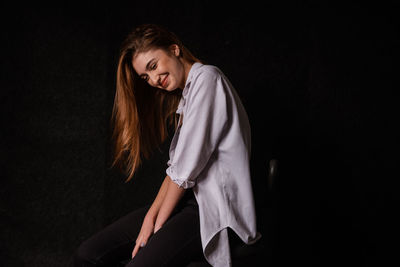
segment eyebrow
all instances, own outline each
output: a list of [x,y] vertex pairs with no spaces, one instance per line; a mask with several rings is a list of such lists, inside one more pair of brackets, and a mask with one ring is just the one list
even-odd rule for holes
[[[146,70],[150,70],[150,66],[151,64],[155,59],[156,58],[151,58],[153,59],[149,60],[146,66]],[[142,77],[143,75],[147,75],[145,74],[141,74],[138,76]]]

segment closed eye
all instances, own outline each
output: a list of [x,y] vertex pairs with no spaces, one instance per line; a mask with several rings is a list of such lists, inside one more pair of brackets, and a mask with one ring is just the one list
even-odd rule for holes
[[[147,64],[146,69],[152,71],[157,69],[157,62],[153,59]],[[149,79],[147,74],[144,74],[140,75],[140,78],[146,81],[148,81],[148,79]]]
[[155,70],[157,67],[157,63],[156,62],[150,65],[150,70]]

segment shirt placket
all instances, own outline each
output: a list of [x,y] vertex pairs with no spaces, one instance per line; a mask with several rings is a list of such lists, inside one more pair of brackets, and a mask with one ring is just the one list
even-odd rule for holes
[[173,163],[172,162],[175,152],[175,150],[177,143],[181,127],[183,119],[183,110],[185,103],[185,101],[183,97],[180,102],[176,111],[177,114],[179,114],[178,125],[173,137],[173,139],[171,140],[169,156],[170,156],[170,160],[169,163]]

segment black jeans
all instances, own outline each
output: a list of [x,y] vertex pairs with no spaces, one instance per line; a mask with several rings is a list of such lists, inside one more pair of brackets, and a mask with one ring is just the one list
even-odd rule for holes
[[204,259],[201,242],[198,206],[193,194],[192,190],[188,189],[168,220],[159,231],[150,237],[145,247],[141,248],[133,260],[130,260],[132,251],[135,245],[135,241],[140,231],[143,220],[148,210],[149,206],[134,211],[125,216],[108,226],[85,241],[80,245],[75,254],[74,263],[74,267],[89,266],[120,266],[124,264],[127,267],[150,266],[185,266],[193,260],[197,260]]

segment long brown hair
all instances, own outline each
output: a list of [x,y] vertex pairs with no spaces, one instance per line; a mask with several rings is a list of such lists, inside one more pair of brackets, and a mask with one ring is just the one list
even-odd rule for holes
[[142,162],[142,157],[148,159],[154,149],[159,147],[168,137],[168,127],[173,125],[176,129],[177,120],[175,112],[182,94],[182,90],[176,90],[169,92],[152,87],[146,82],[138,76],[133,67],[132,62],[134,56],[141,52],[145,52],[155,48],[159,48],[167,50],[172,44],[177,44],[181,52],[180,56],[185,60],[191,63],[200,62],[182,43],[176,35],[172,32],[159,25],[149,24],[145,24],[137,27],[127,36],[122,45],[120,52],[117,70],[116,85],[116,89],[112,114],[111,119],[113,130],[112,136],[113,142],[113,158],[112,167],[117,166],[126,172],[127,176],[126,182],[132,179],[135,172]]

